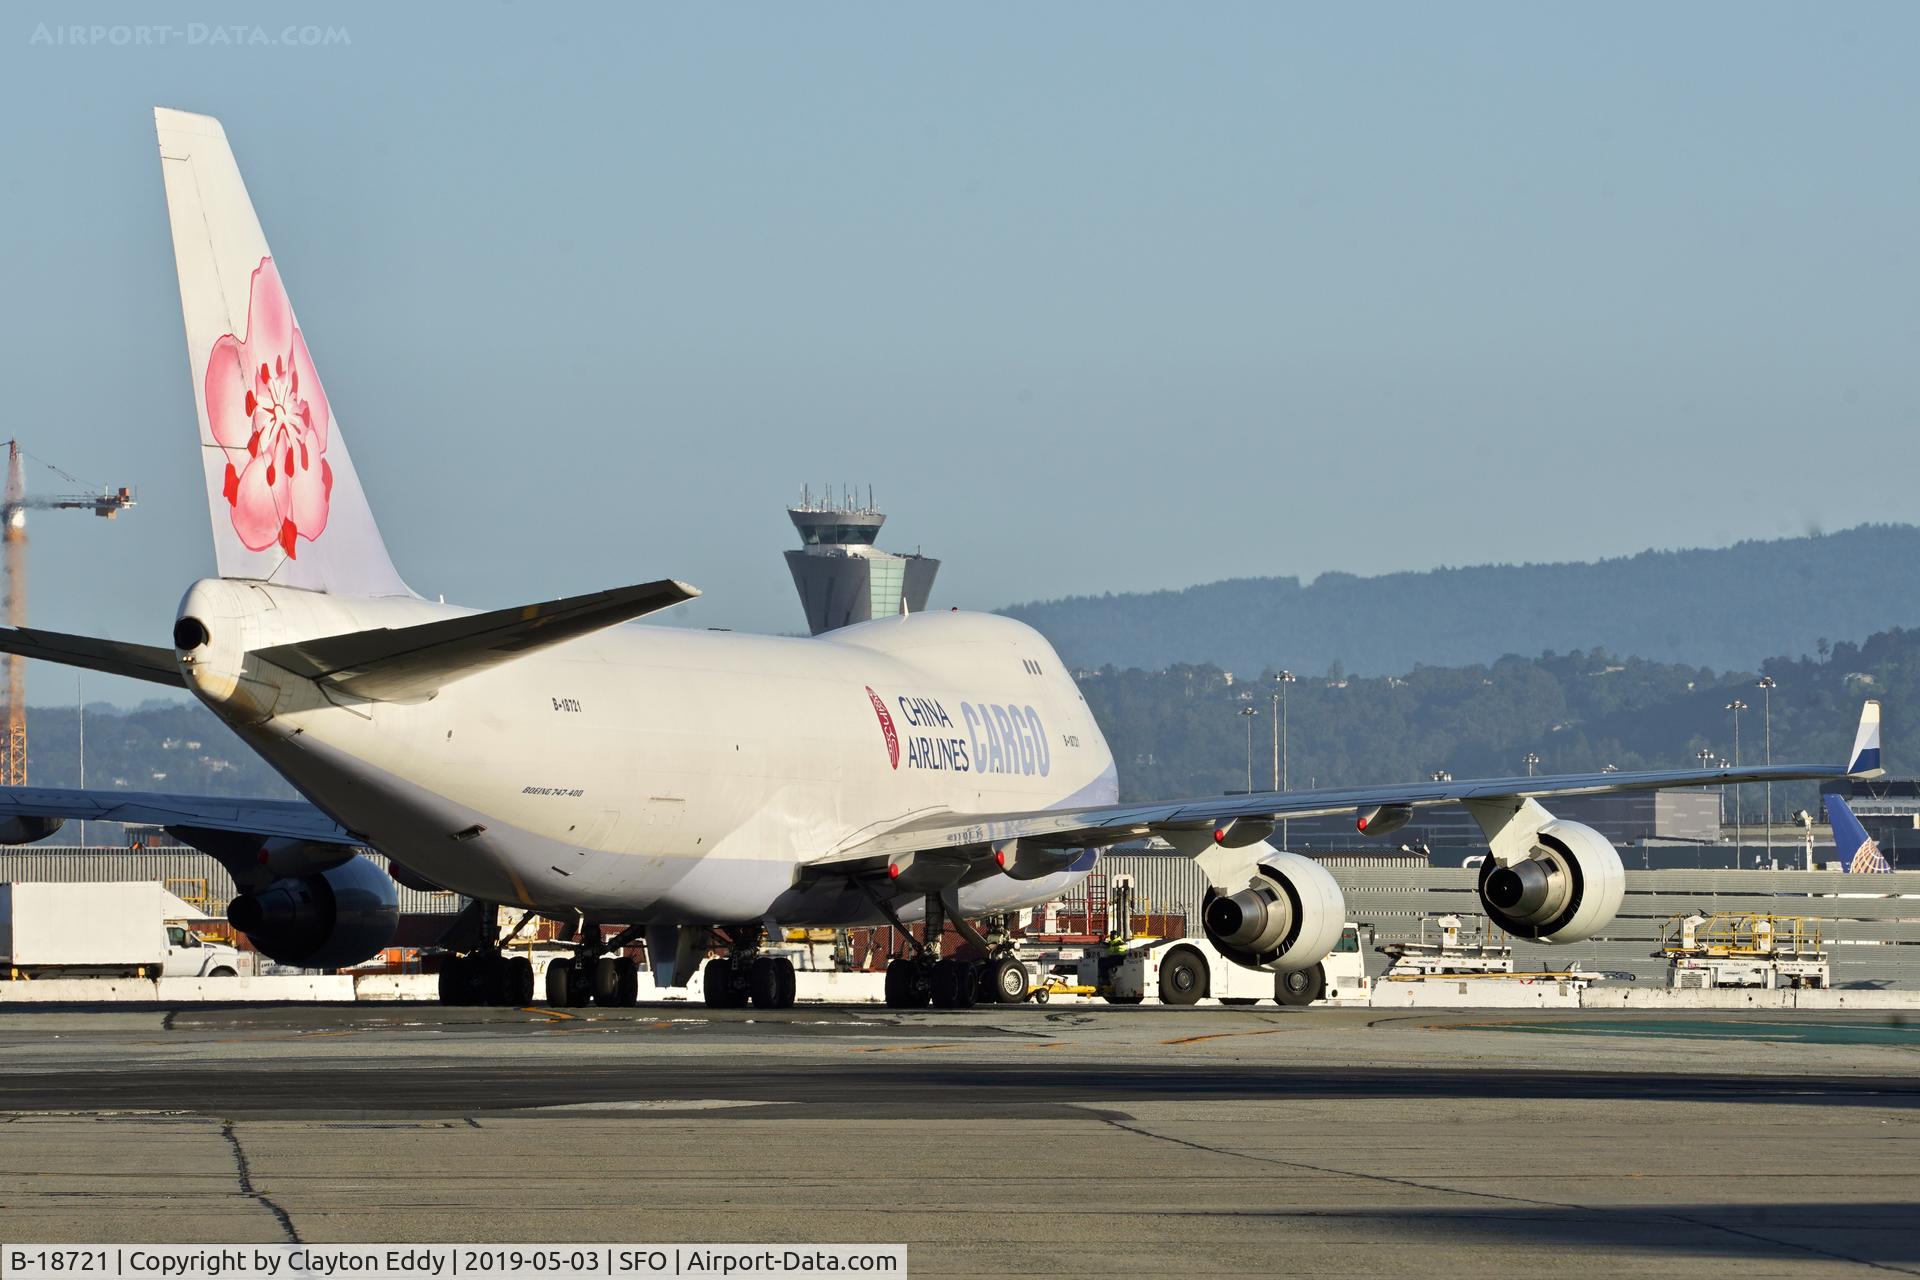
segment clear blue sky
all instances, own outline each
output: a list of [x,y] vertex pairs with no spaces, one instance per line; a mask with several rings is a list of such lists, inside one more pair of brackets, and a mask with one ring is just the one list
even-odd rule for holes
[[[169,104],[223,118],[395,560],[416,590],[486,607],[670,575],[704,587],[692,623],[794,631],[802,622],[779,552],[794,541],[782,509],[803,482],[870,482],[893,517],[888,544],[945,557],[935,602],[971,606],[1245,576],[1597,556],[1911,517],[1917,386],[1920,8],[1910,5],[1051,5],[191,6],[173,20],[104,5],[84,22],[171,24],[166,45],[46,44],[72,6],[14,6],[0,32],[0,89],[12,120],[0,263],[0,339],[10,353],[4,431],[83,478],[139,484],[143,505],[121,521],[35,516],[32,620],[46,626],[163,642],[181,589],[212,566],[150,106]],[[238,48],[192,24],[344,29],[346,45]],[[99,679],[99,695],[133,701],[149,690]]]

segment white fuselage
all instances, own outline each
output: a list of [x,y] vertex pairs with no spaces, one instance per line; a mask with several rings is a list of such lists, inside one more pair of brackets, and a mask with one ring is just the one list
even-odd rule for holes
[[[781,638],[643,625],[618,626],[453,682],[419,703],[362,702],[244,656],[251,649],[378,627],[404,627],[472,611],[405,598],[364,599],[210,578],[190,588],[181,610],[206,626],[210,641],[182,664],[194,691],[309,798],[359,838],[436,884],[487,900],[613,921],[721,923],[769,919],[798,924],[858,923],[882,918],[868,895],[840,876],[803,883],[800,867],[915,816],[1032,810],[1115,800],[1113,758],[1078,689],[1045,639],[1024,624],[992,615],[951,612],[882,619],[812,638]],[[1035,904],[1056,895],[1086,870],[1024,881],[998,875],[963,886],[960,905],[970,914]]]

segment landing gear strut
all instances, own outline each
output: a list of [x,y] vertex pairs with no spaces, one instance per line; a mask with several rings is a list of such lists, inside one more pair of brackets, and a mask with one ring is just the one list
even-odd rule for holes
[[[924,939],[914,939],[886,897],[873,893],[874,902],[912,949],[912,954],[894,958],[887,967],[885,983],[886,1005],[891,1008],[970,1008],[978,1001],[1017,1003],[1024,1002],[1031,980],[1026,967],[1011,954],[1011,945],[1001,932],[991,941],[956,911],[949,893],[927,893],[924,908]],[[940,955],[941,939],[949,917],[959,933],[983,955],[990,957],[984,964]]]
[[794,967],[789,959],[761,954],[760,946],[764,931],[758,923],[728,930],[729,954],[707,961],[703,975],[704,1000],[709,1008],[741,1008],[750,1006],[766,1010],[791,1008],[795,1002],[797,985]]
[[[475,902],[450,932],[454,947],[441,966],[438,979],[439,1003],[452,1006],[519,1006],[532,1002],[534,985],[531,961],[525,956],[505,956],[500,945],[498,904]],[[515,934],[534,914],[528,911],[514,927]]]
[[610,940],[602,940],[599,924],[585,922],[576,929],[575,956],[552,960],[546,971],[546,1003],[567,1007],[583,1007],[591,1003],[609,1007],[631,1007],[637,1003],[638,971],[634,959],[621,953],[641,935],[645,926],[634,924]]

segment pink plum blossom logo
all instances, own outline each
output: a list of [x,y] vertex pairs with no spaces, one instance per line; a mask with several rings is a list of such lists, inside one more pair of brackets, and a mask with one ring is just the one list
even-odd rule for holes
[[892,767],[897,770],[899,761],[900,751],[899,737],[893,719],[884,703],[871,687],[867,686],[865,690],[876,713]]
[[205,399],[211,434],[227,455],[223,488],[237,536],[250,551],[264,551],[277,543],[288,557],[297,558],[297,539],[317,540],[326,527],[333,476],[325,455],[330,427],[328,403],[273,260],[266,256],[251,276],[247,330],[244,339],[229,333],[214,343],[205,374]]

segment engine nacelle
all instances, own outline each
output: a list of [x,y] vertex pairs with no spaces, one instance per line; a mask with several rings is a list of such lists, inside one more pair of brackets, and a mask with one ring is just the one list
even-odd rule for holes
[[1208,940],[1227,958],[1245,967],[1282,972],[1308,968],[1329,954],[1340,936],[1345,922],[1344,899],[1337,883],[1321,864],[1296,854],[1274,851],[1263,855],[1248,886],[1230,893],[1208,892],[1201,921]]
[[32,843],[50,837],[64,825],[64,819],[49,817],[23,815],[0,819],[0,844],[11,845]]
[[1411,821],[1414,811],[1411,805],[1390,804],[1360,808],[1356,814],[1356,830],[1365,836],[1379,837],[1401,829]]
[[356,855],[336,865],[305,875],[284,877],[234,899],[228,909],[229,922],[246,935],[260,952],[280,963],[307,968],[331,969],[356,964],[376,954],[394,938],[398,922],[397,893],[393,879],[368,859]]
[[1542,825],[1533,835],[1531,852],[1504,864],[1491,857],[1481,864],[1478,889],[1487,918],[1514,936],[1553,943],[1570,943],[1585,940],[1614,920],[1624,896],[1624,870],[1616,849],[1595,830],[1578,823],[1556,819]]

